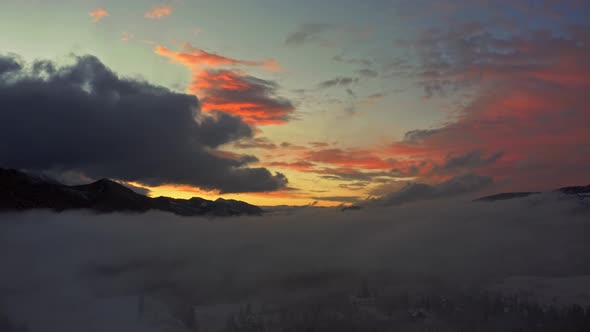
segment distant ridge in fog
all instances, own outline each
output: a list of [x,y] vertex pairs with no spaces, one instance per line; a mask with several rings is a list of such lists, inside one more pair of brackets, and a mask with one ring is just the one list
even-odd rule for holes
[[[541,194],[541,192],[506,192],[483,197],[477,199],[474,201],[485,201],[490,202],[502,200],[506,200],[527,197],[532,195]],[[582,200],[586,197],[590,197],[590,185],[586,186],[579,186],[563,187],[553,191],[561,193],[568,195],[578,195]]]

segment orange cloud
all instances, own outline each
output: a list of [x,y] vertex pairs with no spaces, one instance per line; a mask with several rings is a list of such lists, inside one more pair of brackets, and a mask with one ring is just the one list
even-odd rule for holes
[[373,152],[366,150],[351,149],[345,150],[334,148],[332,149],[325,149],[307,152],[305,159],[317,162],[320,162],[333,165],[348,167],[356,167],[356,168],[373,170],[378,169],[385,170],[389,170],[393,167],[394,163],[392,160],[385,160],[378,156]]
[[103,19],[104,18],[111,15],[103,8],[99,8],[94,10],[89,13],[89,16],[92,17],[92,21],[93,23],[97,23]]
[[297,162],[275,162],[263,163],[262,165],[265,167],[276,167],[290,169],[301,171],[307,171],[313,169],[315,165],[312,163],[304,161],[299,161]]
[[240,66],[249,66],[260,67],[272,71],[277,71],[281,70],[281,67],[276,60],[270,59],[259,61],[239,60],[227,57],[214,53],[208,52],[202,49],[195,48],[189,43],[184,43],[182,52],[176,52],[162,46],[157,46],[154,51],[156,54],[167,57],[173,62],[184,65],[191,68],[200,67]]
[[167,16],[171,15],[173,11],[171,7],[167,5],[163,4],[162,5],[156,6],[152,6],[152,7],[149,11],[145,13],[144,17],[151,19],[160,19]]
[[183,65],[189,68],[192,74],[192,81],[188,86],[187,91],[198,96],[200,100],[202,110],[206,112],[219,111],[242,117],[248,123],[261,125],[278,124],[286,122],[290,114],[294,111],[294,107],[290,101],[277,95],[278,86],[275,82],[261,79],[249,75],[238,69],[212,69],[219,67],[226,67],[247,66],[264,68],[268,70],[277,70],[281,68],[275,60],[256,61],[240,60],[195,48],[191,44],[185,43],[182,52],[176,52],[162,46],[157,46],[154,51],[157,54],[168,58],[171,62]]
[[203,70],[196,72],[188,91],[200,96],[201,106],[205,112],[220,111],[242,117],[244,121],[254,124],[280,124],[286,122],[290,113],[294,112],[294,107],[291,102],[276,95],[276,83],[245,75],[229,70]]

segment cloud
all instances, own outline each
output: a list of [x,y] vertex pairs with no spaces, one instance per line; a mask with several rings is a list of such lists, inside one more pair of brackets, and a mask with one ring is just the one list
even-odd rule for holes
[[279,147],[269,139],[265,137],[254,137],[252,138],[248,138],[237,141],[233,144],[234,147],[240,149],[260,149],[273,150]]
[[306,153],[305,158],[307,160],[340,166],[351,167],[358,167],[365,170],[376,169],[391,169],[394,164],[392,160],[386,160],[376,155],[373,151],[357,149],[350,149],[346,150],[335,148],[331,148],[329,149],[325,149],[309,151]]
[[418,129],[417,130],[413,130],[409,131],[404,134],[403,142],[411,143],[415,143],[420,141],[425,138],[433,135],[441,131],[439,130],[441,129],[430,129],[426,130]]
[[467,174],[454,177],[448,180],[438,184],[432,185],[421,183],[410,183],[398,191],[386,195],[380,198],[369,201],[368,205],[393,206],[419,201],[439,199],[447,199],[455,196],[477,192],[489,187],[493,182],[493,178],[488,176],[482,176],[474,174]]
[[292,32],[286,37],[285,41],[285,45],[290,46],[301,46],[308,43],[313,42],[317,42],[321,40],[320,35],[332,27],[328,24],[318,23],[308,23],[300,26],[296,30]]
[[192,47],[190,44],[185,44],[182,52],[175,52],[161,46],[155,47],[156,54],[169,58],[172,62],[187,66],[192,72],[192,81],[188,87],[187,91],[200,97],[203,111],[208,112],[219,111],[241,117],[248,123],[261,125],[280,124],[287,122],[291,113],[295,112],[295,108],[291,101],[278,95],[279,86],[276,82],[262,79],[249,75],[238,69],[218,68],[223,67],[247,66],[263,68],[269,70],[277,70],[281,68],[276,61],[272,59],[261,61],[238,60]]
[[504,155],[503,151],[496,152],[486,157],[481,150],[474,150],[461,155],[454,155],[452,154],[447,157],[443,165],[435,167],[435,172],[450,173],[461,171],[470,170],[493,164],[499,160]]
[[243,66],[260,67],[272,71],[282,70],[277,61],[273,59],[269,59],[261,61],[240,60],[224,56],[193,47],[190,43],[184,43],[182,52],[175,52],[163,46],[157,46],[155,49],[155,53],[159,55],[164,56],[177,63],[190,67],[209,67],[232,66]]
[[[545,190],[549,188],[584,183],[590,180],[582,165],[590,164],[590,156],[583,152],[582,142],[590,141],[590,134],[584,124],[590,121],[590,98],[586,91],[590,88],[590,50],[587,46],[590,42],[590,28],[564,29],[564,35],[541,30],[511,32],[501,38],[478,24],[471,24],[436,30],[429,30],[410,44],[416,49],[415,76],[424,86],[442,84],[440,92],[455,100],[456,107],[448,120],[437,128],[412,130],[406,133],[403,139],[392,144],[388,153],[433,166],[430,176],[455,175],[477,167],[477,173],[492,176],[503,183],[505,190]],[[453,89],[458,87],[460,93],[468,92],[469,97],[453,96]]]
[[313,169],[309,171],[311,172],[321,174],[321,178],[329,180],[343,181],[356,182],[364,182],[368,184],[372,181],[374,181],[379,178],[386,178],[396,176],[390,172],[386,171],[364,171],[360,169],[351,168],[345,167],[340,167],[338,168],[331,168]]
[[189,90],[200,96],[203,110],[208,112],[213,111],[220,111],[240,117],[246,122],[254,124],[279,124],[287,122],[291,113],[296,109],[288,99],[277,96],[278,84],[272,81],[260,79],[252,76],[242,75],[230,70],[224,70],[208,69],[198,73]]
[[371,66],[373,65],[373,61],[369,59],[363,58],[350,58],[346,57],[342,54],[340,54],[333,57],[332,60],[337,62],[341,62],[358,65],[359,64],[365,66]]
[[310,198],[319,201],[344,202],[345,203],[355,203],[360,202],[361,198],[357,196],[315,196]]
[[127,32],[123,32],[121,37],[121,41],[124,42],[128,42],[134,39],[135,37],[135,35],[131,33]]
[[350,77],[337,77],[332,79],[321,82],[318,86],[321,88],[329,88],[337,86],[342,87],[348,86],[354,83],[358,83],[358,78]]
[[[0,76],[0,140],[13,143],[0,145],[3,166],[33,170],[74,171],[91,178],[105,177],[151,185],[172,184],[186,184],[223,193],[272,191],[286,187],[287,179],[281,174],[272,174],[265,168],[245,168],[252,158],[232,158],[221,155],[215,149],[221,145],[252,136],[253,130],[237,117],[223,113],[202,114],[196,96],[176,93],[144,82],[119,77],[93,56],[76,57],[74,64],[60,67],[48,61],[36,62],[11,77]],[[0,63],[13,63],[13,61],[0,56]]]
[[19,62],[15,57],[3,56],[0,55],[0,77],[1,79],[2,75],[18,72],[22,69],[22,65]]
[[111,15],[103,8],[99,8],[94,10],[89,13],[89,16],[92,17],[92,21],[93,23],[97,23],[99,22],[106,17]]
[[299,161],[295,162],[270,162],[264,163],[264,166],[269,167],[277,167],[281,168],[292,169],[300,171],[305,171],[313,169],[316,166],[313,163],[305,161]]
[[325,148],[330,146],[331,144],[327,142],[313,141],[308,143],[315,148]]
[[172,14],[173,10],[172,9],[169,5],[161,4],[163,5],[155,5],[151,7],[149,11],[146,12],[144,16],[145,18],[154,19],[161,19]]
[[[302,304],[331,303],[340,297],[347,304],[345,295],[355,292],[364,280],[384,294],[399,288],[400,294],[409,288],[419,294],[462,294],[477,296],[490,285],[515,275],[536,276],[564,276],[587,275],[590,249],[587,235],[590,224],[586,209],[581,211],[577,201],[560,200],[540,195],[533,198],[484,204],[457,201],[447,202],[429,202],[378,209],[365,208],[354,213],[343,213],[336,209],[303,208],[257,217],[240,217],[214,221],[204,218],[185,218],[162,213],[93,215],[82,212],[53,213],[40,211],[17,214],[0,214],[0,257],[1,267],[0,282],[3,286],[3,314],[26,325],[30,331],[77,332],[91,330],[126,331],[146,331],[148,322],[137,316],[139,294],[144,294],[147,309],[152,300],[166,299],[165,303],[200,305],[204,299],[213,304],[231,302],[240,304],[251,303],[253,298],[278,304],[297,313],[302,309],[301,294],[308,300]],[[161,327],[166,306],[157,306],[157,330]],[[209,320],[199,315],[199,326],[206,326]],[[180,325],[180,319],[170,319],[172,328]],[[317,312],[316,305],[302,305]],[[467,322],[474,322],[470,310]]]
[[365,77],[370,78],[374,78],[378,76],[380,74],[376,71],[371,69],[366,69],[366,68],[358,71],[359,75]]

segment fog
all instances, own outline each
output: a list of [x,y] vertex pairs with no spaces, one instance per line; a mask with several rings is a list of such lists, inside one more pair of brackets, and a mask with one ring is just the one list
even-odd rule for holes
[[436,201],[385,208],[368,208],[356,211],[316,208],[291,209],[255,217],[213,218],[181,217],[163,213],[97,215],[86,211],[58,213],[46,211],[0,214],[0,311],[34,331],[51,331],[53,325],[63,330],[81,328],[74,323],[63,325],[63,316],[88,324],[88,316],[75,318],[77,306],[95,299],[105,299],[166,291],[196,304],[222,303],[262,297],[274,297],[307,291],[324,292],[337,287],[355,287],[360,280],[405,284],[418,281],[468,288],[486,287],[508,277],[525,275],[563,277],[590,274],[590,216],[588,207],[579,201],[554,194],[543,194],[522,199],[498,202]]

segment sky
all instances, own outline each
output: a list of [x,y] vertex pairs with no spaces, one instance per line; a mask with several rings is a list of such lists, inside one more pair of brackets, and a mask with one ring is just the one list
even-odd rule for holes
[[0,148],[0,166],[47,172],[61,181],[74,183],[108,177],[141,189],[152,196],[234,198],[260,205],[340,205],[391,195],[414,188],[437,188],[444,194],[482,194],[503,191],[552,190],[560,186],[590,184],[590,130],[590,27],[587,22],[590,4],[582,0],[493,0],[369,0],[365,1],[177,0],[164,1],[4,0],[0,14],[0,139],[9,143]]

